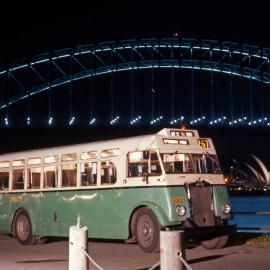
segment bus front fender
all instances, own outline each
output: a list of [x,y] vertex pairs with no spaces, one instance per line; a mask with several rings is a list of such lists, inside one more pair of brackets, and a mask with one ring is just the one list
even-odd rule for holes
[[156,204],[151,202],[146,201],[144,202],[140,202],[140,204],[136,205],[134,213],[135,211],[143,207],[147,207],[151,209],[153,211],[157,218],[159,222],[162,226],[169,224],[169,220],[168,217],[165,212],[160,206]]

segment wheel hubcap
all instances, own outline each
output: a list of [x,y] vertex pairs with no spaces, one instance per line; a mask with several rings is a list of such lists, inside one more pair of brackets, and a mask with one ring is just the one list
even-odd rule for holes
[[154,232],[153,225],[151,218],[147,215],[144,215],[140,217],[140,218],[138,226],[138,240],[141,244],[142,246],[146,247],[151,246],[153,240],[153,236]]
[[27,218],[28,217],[22,216],[20,216],[17,221],[17,228],[16,233],[17,231],[17,236],[22,240],[26,240],[29,234],[29,222]]

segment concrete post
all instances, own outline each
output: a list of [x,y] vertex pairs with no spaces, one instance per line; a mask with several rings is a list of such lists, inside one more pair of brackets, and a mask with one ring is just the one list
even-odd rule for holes
[[83,250],[87,251],[88,245],[88,234],[87,232],[88,230],[86,226],[81,226],[80,224],[80,220],[78,217],[77,224],[78,225],[72,226],[69,229],[69,270],[88,270],[88,260],[83,251]]
[[184,233],[183,231],[161,231],[160,234],[160,262],[161,270],[184,270],[186,269],[184,265],[182,263],[179,257],[180,254],[182,254],[182,257],[185,258],[184,241],[183,237]]

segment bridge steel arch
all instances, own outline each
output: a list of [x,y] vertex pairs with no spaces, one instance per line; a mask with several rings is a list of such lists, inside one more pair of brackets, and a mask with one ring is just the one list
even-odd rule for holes
[[152,39],[128,40],[114,41],[83,45],[72,48],[68,48],[54,51],[50,53],[44,53],[28,59],[24,59],[0,68],[0,82],[8,88],[8,81],[13,81],[17,88],[14,95],[10,95],[1,99],[0,104],[0,110],[5,108],[19,101],[42,92],[55,88],[62,85],[94,76],[99,76],[107,73],[131,70],[136,70],[156,68],[171,68],[200,70],[218,72],[254,80],[259,81],[265,84],[270,84],[270,71],[269,67],[270,57],[270,49],[251,45],[235,43],[231,42],[202,39],[180,38],[150,38]]

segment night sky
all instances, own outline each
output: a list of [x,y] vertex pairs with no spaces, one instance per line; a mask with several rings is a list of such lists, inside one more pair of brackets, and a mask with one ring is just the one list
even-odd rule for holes
[[[2,11],[6,16],[0,16],[1,30],[0,55],[0,65],[4,65],[18,59],[30,57],[39,53],[48,52],[58,49],[90,43],[95,43],[105,41],[138,38],[165,37],[172,37],[174,32],[178,32],[180,37],[201,38],[252,44],[262,47],[270,47],[269,22],[269,10],[266,6],[265,1],[145,1],[127,1],[123,2],[117,1],[77,1],[63,3],[44,1],[36,1],[33,5],[24,1],[17,3],[10,2]],[[34,142],[24,138],[22,142],[14,145],[17,136],[9,138],[10,144],[2,143],[2,152],[12,149],[33,148],[45,145],[51,145],[55,143],[54,138],[62,132],[58,130],[50,133],[47,138],[47,142],[42,144],[43,137],[35,138]],[[236,154],[234,147],[239,143],[235,141],[226,149],[224,142],[228,143],[231,139],[228,132],[222,134],[223,142],[215,132],[216,140],[219,150],[224,152],[227,161],[235,155],[240,158],[247,158],[248,151],[246,146],[251,140],[247,138],[236,152],[242,151],[242,155]],[[251,151],[264,159],[268,159],[269,155],[259,150],[265,148],[261,143],[269,135],[264,131],[257,132],[249,135],[256,138],[252,145]],[[80,142],[74,131],[69,134],[71,139],[59,140],[58,144],[75,142]],[[236,134],[239,140],[247,133],[241,131]],[[1,139],[9,137],[11,131],[1,134]],[[92,131],[88,131],[81,138],[86,138]],[[256,140],[260,141],[260,146],[256,147]],[[35,137],[40,131],[35,131]],[[26,131],[23,136],[28,136]]]
[[40,53],[87,43],[135,38],[170,37],[176,30],[182,37],[204,38],[253,44],[259,46],[270,47],[270,39],[268,31],[269,21],[269,9],[265,6],[266,1],[145,1],[87,1],[76,1],[71,4],[57,1],[37,1],[33,4],[26,1],[19,3],[10,2],[2,12],[7,16],[1,16],[1,45],[0,60],[1,64]]

